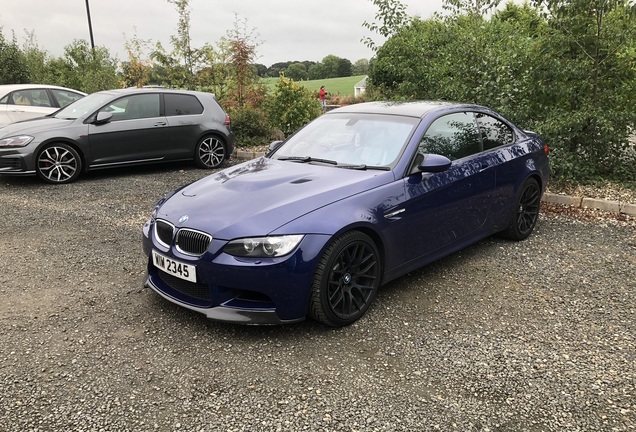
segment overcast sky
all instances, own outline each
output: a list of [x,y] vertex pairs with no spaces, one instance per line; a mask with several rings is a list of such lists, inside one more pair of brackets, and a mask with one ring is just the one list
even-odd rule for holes
[[[254,29],[261,44],[257,49],[257,62],[269,66],[277,62],[296,60],[320,61],[326,56],[332,54],[354,62],[362,58],[369,59],[373,54],[360,40],[369,35],[381,45],[382,40],[362,27],[363,21],[373,22],[378,11],[370,0],[322,0],[318,1],[296,0],[232,0],[228,1],[190,0],[190,33],[194,47],[201,47],[205,42],[214,45],[234,27],[235,15],[241,20],[247,20],[248,29]],[[89,0],[89,5],[95,46],[105,46],[113,57],[126,61],[125,41],[135,37],[161,43],[170,50],[169,37],[177,34],[178,13],[176,7],[165,0]],[[55,56],[62,56],[65,47],[77,39],[90,40],[85,0],[0,0],[0,26],[6,39],[11,39],[13,30],[21,47],[25,43],[26,31],[34,32],[39,47]],[[408,8],[408,14],[428,18],[436,11],[441,11],[442,0],[401,0]]]

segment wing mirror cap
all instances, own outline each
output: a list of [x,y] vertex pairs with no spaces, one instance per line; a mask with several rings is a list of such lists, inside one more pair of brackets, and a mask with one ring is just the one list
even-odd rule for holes
[[97,113],[94,124],[104,124],[110,121],[113,116],[113,114],[114,113],[110,112],[101,111]]
[[269,145],[268,149],[268,153],[270,153],[276,150],[282,145],[283,141],[281,140],[276,140],[278,141],[274,141]]
[[427,154],[422,162],[418,167],[420,171],[433,173],[437,172],[441,172],[445,171],[449,169],[452,163],[450,159],[444,156],[435,154]]

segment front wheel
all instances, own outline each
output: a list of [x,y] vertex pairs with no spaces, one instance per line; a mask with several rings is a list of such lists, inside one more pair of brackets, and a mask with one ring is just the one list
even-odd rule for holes
[[501,233],[503,237],[513,240],[519,241],[527,238],[531,234],[535,227],[537,222],[540,208],[541,189],[537,181],[532,178],[528,178],[522,185],[516,201],[516,205],[508,227]]
[[39,178],[48,183],[55,184],[60,184],[69,183],[77,179],[80,174],[82,163],[81,159],[77,151],[72,146],[62,143],[48,145],[38,153],[36,161],[36,172]]
[[218,137],[209,136],[200,140],[196,147],[194,157],[195,163],[198,167],[206,169],[212,169],[221,165],[227,158],[225,145]]
[[366,312],[376,295],[379,287],[381,275],[381,263],[378,249],[370,237],[363,233],[355,231],[344,234],[334,240],[328,247],[318,264],[312,287],[309,314],[311,318],[331,326],[340,327],[348,325],[356,321]]

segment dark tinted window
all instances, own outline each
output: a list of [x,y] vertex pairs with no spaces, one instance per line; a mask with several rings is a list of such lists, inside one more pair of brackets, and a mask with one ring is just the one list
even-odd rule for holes
[[197,98],[193,95],[179,94],[164,94],[165,108],[165,116],[175,116],[186,115],[201,114],[203,111],[203,107]]
[[514,140],[514,134],[511,128],[506,124],[495,118],[481,113],[476,115],[482,138],[484,149],[489,149],[512,143]]
[[112,121],[159,117],[160,108],[160,99],[159,94],[144,94],[120,98],[99,110],[113,113]]
[[419,153],[424,154],[430,153],[439,154],[447,157],[452,160],[468,156],[477,153],[481,151],[481,143],[477,126],[475,122],[473,113],[454,113],[439,118],[432,123],[423,137],[419,147]]

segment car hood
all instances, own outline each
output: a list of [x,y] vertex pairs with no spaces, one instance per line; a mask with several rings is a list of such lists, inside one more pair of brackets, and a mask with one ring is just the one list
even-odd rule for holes
[[75,121],[71,119],[63,119],[52,117],[48,117],[44,116],[13,123],[0,127],[0,138],[2,138],[25,134],[30,135],[41,132],[61,128],[67,126]]
[[[165,219],[179,227],[187,227],[204,231],[219,239],[228,240],[239,237],[268,235],[283,225],[316,209],[392,181],[393,175],[392,171],[356,170],[270,159],[263,157],[224,170],[193,183],[180,190],[168,199],[159,209],[157,217]],[[179,220],[188,219],[181,224]]]

